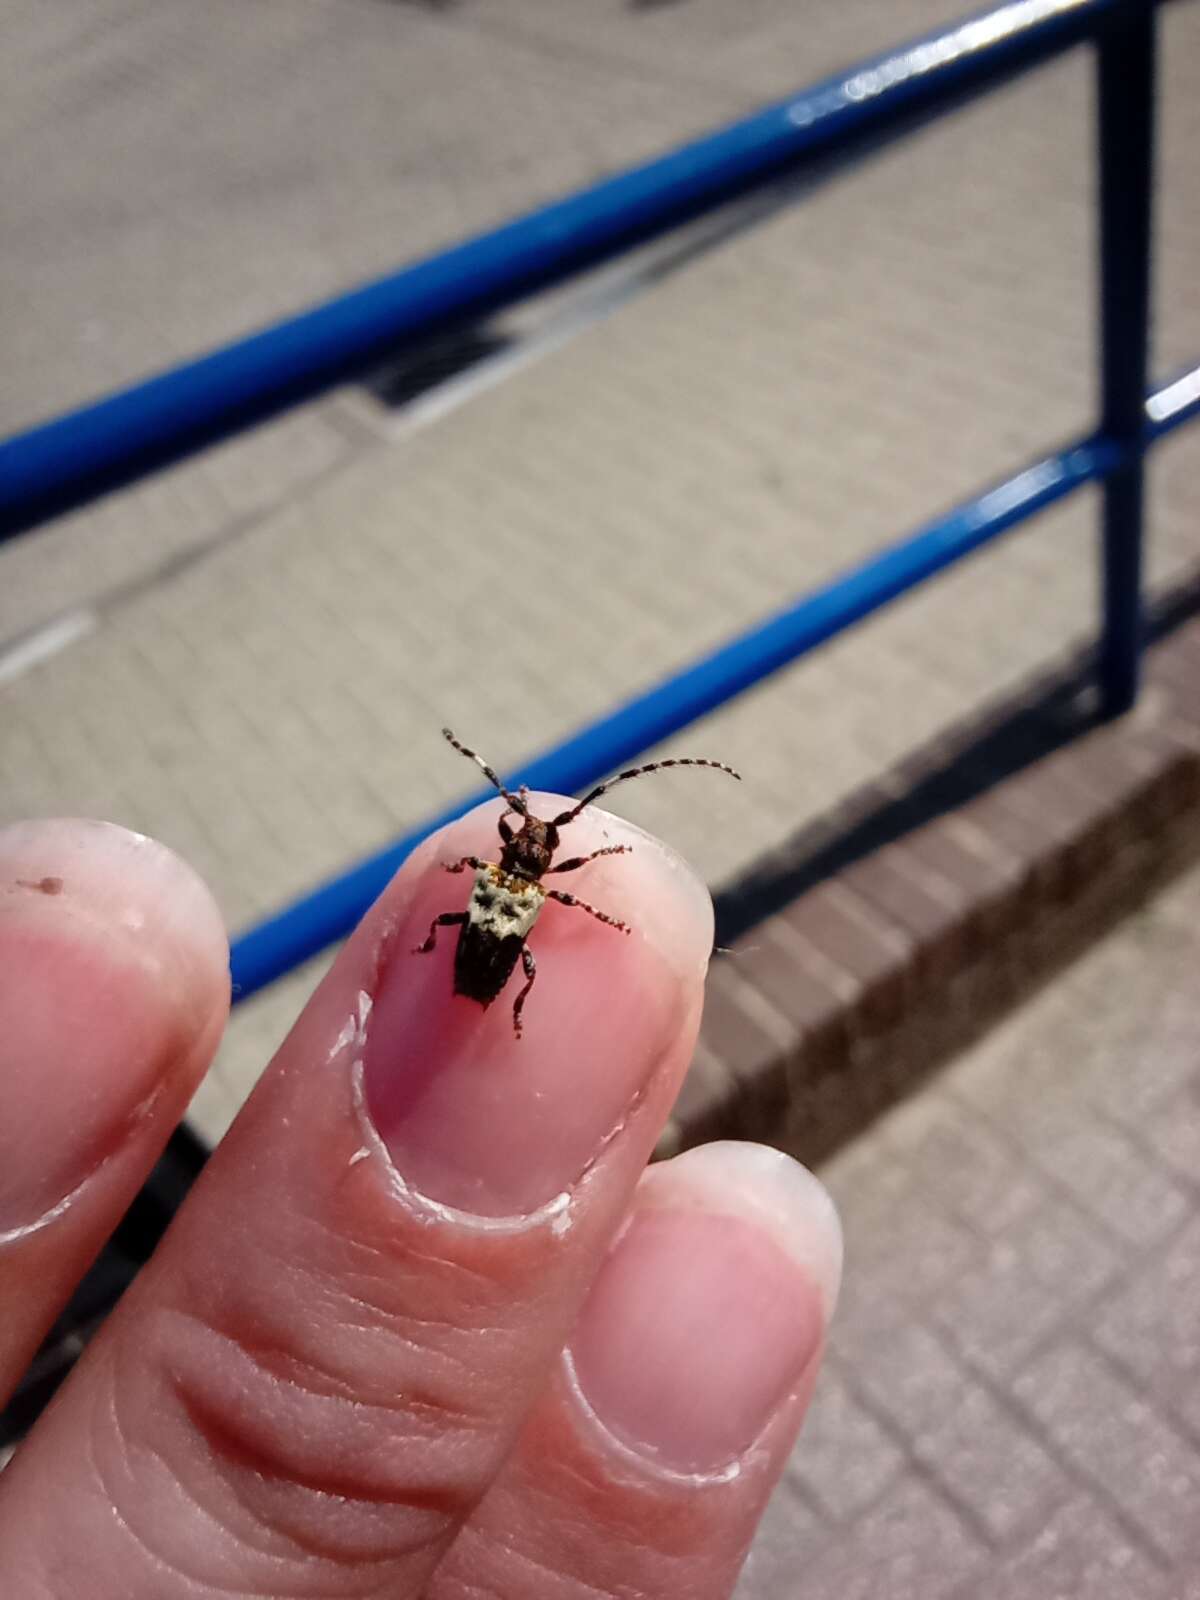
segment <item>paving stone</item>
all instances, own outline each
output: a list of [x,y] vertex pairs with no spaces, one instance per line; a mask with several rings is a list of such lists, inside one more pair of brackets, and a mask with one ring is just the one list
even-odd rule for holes
[[[1140,1028],[1106,1016],[1104,1053],[1093,1051],[1090,1075],[1093,1101],[1108,1117],[1121,1121],[1135,1137],[1144,1138],[1148,1127],[1159,1121],[1165,1105],[1184,1102],[1195,1089],[1198,1061],[1197,1032],[1187,999],[1188,987],[1200,956],[1200,942],[1193,927],[1183,931],[1135,915],[1130,924],[1137,950],[1155,970],[1153,981],[1159,992],[1159,1004]],[[1118,983],[1125,974],[1114,974]]]
[[735,1592],[736,1600],[776,1600],[780,1596],[804,1592],[805,1574],[831,1533],[824,1520],[802,1501],[789,1477],[784,1477],[773,1495],[761,1523]]
[[962,1600],[1057,1600],[1166,1600],[1168,1591],[1161,1571],[1138,1546],[1128,1540],[1104,1509],[1091,1500],[1079,1498],[1060,1508],[1032,1542],[1023,1546],[1011,1560],[971,1583]]
[[945,1340],[912,1315],[900,1315],[891,1307],[880,1307],[874,1324],[856,1337],[847,1337],[846,1324],[840,1313],[832,1332],[831,1353],[837,1366],[846,1370],[871,1403],[902,1434],[912,1440],[935,1429],[966,1399],[974,1382]]
[[1063,1343],[1045,1353],[1019,1375],[1013,1391],[1043,1425],[1052,1440],[1080,1475],[1096,1484],[1162,1555],[1173,1560],[1194,1555],[1200,1540],[1200,1455],[1130,1383],[1116,1375],[1102,1359],[1079,1344]]
[[804,1426],[801,1441],[789,1471],[794,1481],[804,1487],[810,1500],[837,1522],[850,1521],[875,1501],[906,1465],[903,1453],[867,1410],[852,1396],[834,1370],[823,1374]]
[[879,1223],[886,1220],[916,1185],[916,1176],[900,1153],[880,1145],[878,1141],[859,1138],[848,1144],[822,1166],[822,1179],[835,1201],[847,1235],[855,1237],[861,1232],[868,1238]]
[[914,1188],[857,1243],[857,1255],[862,1271],[868,1275],[875,1295],[905,1305],[934,1303],[968,1272],[980,1254],[979,1243],[971,1232],[942,1213]]
[[1123,1239],[1136,1246],[1147,1246],[1173,1228],[1188,1211],[1188,1200],[1180,1186],[1142,1154],[1132,1140],[1122,1134],[1081,1120],[1081,1126],[1064,1135],[1040,1155],[1046,1169]]
[[1099,1309],[1089,1335],[1161,1403],[1168,1414],[1183,1419],[1200,1434],[1200,1327],[1194,1311],[1200,1300],[1200,1220],[1193,1220],[1163,1249],[1153,1254]]
[[1141,1126],[1142,1136],[1170,1169],[1177,1180],[1194,1183],[1200,1175],[1200,1077],[1192,1079],[1183,1090],[1146,1117]]
[[[239,436],[175,470],[74,512],[5,547],[0,595],[0,643],[10,641],[74,609],[116,604],[132,589],[166,575],[208,548],[234,537],[242,524],[286,502],[350,456],[350,443],[330,425],[325,406],[307,406]],[[170,649],[170,638],[158,640],[157,664],[161,667]]]
[[1049,991],[1030,1007],[1001,1021],[990,1036],[991,1050],[969,1052],[952,1079],[952,1094],[966,1105],[985,1115],[996,1131],[1022,1152],[1053,1151],[1059,1140],[1074,1133],[1087,1106],[1088,1064],[1078,1046],[1086,1024],[1074,1036],[1070,1030],[1071,1005],[1056,991]]
[[937,1600],[954,1592],[984,1561],[983,1547],[973,1538],[963,1523],[922,1481],[906,1477],[879,1503],[858,1520],[850,1533],[826,1548],[804,1572],[802,1593],[817,1600],[835,1596],[842,1600],[875,1600],[883,1594],[892,1600]]
[[1045,1186],[1013,1147],[995,1134],[979,1117],[970,1115],[959,1104],[931,1090],[897,1109],[888,1122],[887,1137],[917,1174],[923,1188],[938,1205],[987,1236],[1006,1231],[1045,1200]]
[[1094,1223],[1066,1203],[1050,1203],[977,1249],[969,1265],[939,1292],[932,1304],[931,1315],[952,1345],[986,1373],[999,1379],[1009,1376],[1053,1328],[1061,1325],[1122,1267],[1124,1258]]
[[1010,1543],[1043,1523],[1049,1506],[1068,1496],[1074,1486],[1015,1412],[978,1385],[971,1385],[936,1421],[915,1436],[913,1452],[951,1500],[963,1508],[996,1544]]

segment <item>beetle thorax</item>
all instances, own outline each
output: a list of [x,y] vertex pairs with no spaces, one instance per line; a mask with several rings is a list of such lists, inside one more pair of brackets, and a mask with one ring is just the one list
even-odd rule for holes
[[520,874],[535,880],[540,879],[549,869],[559,842],[557,829],[552,824],[532,816],[525,816],[520,830],[511,841],[504,846],[501,856],[501,865],[505,872]]

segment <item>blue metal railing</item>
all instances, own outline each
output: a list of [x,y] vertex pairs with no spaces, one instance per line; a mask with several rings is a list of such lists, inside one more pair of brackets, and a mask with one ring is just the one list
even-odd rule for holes
[[[523,767],[512,780],[567,793],[579,789],[804,654],[915,585],[1090,481],[1103,486],[1104,617],[1099,674],[1108,713],[1126,710],[1136,695],[1142,612],[1140,585],[1144,454],[1146,447],[1200,411],[1200,366],[1146,397],[1155,21],[1155,0],[1016,0],[826,81],[718,132],[280,324],[0,443],[0,537],[10,536],[316,394],[408,342],[429,338],[571,277],[778,178],[828,167],[1090,39],[1097,48],[1099,96],[1101,383],[1100,427],[945,515],[694,663]],[[483,796],[472,796],[238,938],[233,949],[234,981],[242,999],[346,934],[416,842]]]

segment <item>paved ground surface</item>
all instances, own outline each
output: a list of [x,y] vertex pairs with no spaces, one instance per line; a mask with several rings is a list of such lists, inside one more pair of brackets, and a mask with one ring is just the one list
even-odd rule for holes
[[847,1148],[824,1170],[846,1222],[847,1277],[829,1364],[796,1457],[743,1577],[742,1600],[917,1600],[1195,1600],[1200,1587],[1200,869],[1192,871],[908,1102]]
[[[1089,419],[1092,381],[1090,58],[1077,54],[897,148],[698,263],[431,428],[405,431],[344,393],[0,552],[0,639],[67,614],[77,642],[0,686],[4,815],[70,810],[114,817],[169,839],[209,876],[234,928],[268,911],[462,791],[468,776],[436,737],[445,720],[504,763],[543,745]],[[5,421],[17,426],[676,140],[938,20],[944,6],[859,1],[814,16],[778,1],[746,11],[719,0],[655,7],[465,3],[445,8],[335,0],[194,6],[106,3],[13,7],[6,21],[4,215]],[[628,811],[679,842],[717,883],[901,754],[1092,626],[1094,505],[1084,497],[674,742],[736,762],[751,780],[739,790],[685,774],[628,794]],[[1200,11],[1181,4],[1165,14],[1158,364],[1167,367],[1199,350],[1200,104],[1187,90],[1200,63]],[[229,1117],[314,974],[308,971],[243,1011],[195,1115],[214,1134]],[[1155,463],[1151,569],[1159,582],[1196,560],[1200,439],[1183,438]]]
[[[200,8],[180,0],[8,0],[0,102],[6,247],[0,269],[6,357],[0,392],[0,427],[18,426],[306,304],[696,133],[970,9],[951,0],[850,0],[838,6],[798,7],[786,0],[685,0],[645,7],[625,0],[461,0],[440,6],[391,0],[214,0]],[[1012,149],[1019,160],[1041,142],[1034,127]],[[1182,35],[1192,27],[1169,18],[1167,28]],[[1187,62],[1168,65],[1185,84]]]

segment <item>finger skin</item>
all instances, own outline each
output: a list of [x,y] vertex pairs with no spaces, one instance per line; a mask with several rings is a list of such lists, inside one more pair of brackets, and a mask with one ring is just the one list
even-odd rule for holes
[[[451,946],[431,957],[410,954],[436,914],[462,905],[467,885],[440,870],[439,862],[494,852],[497,806],[474,813],[420,849],[344,949],[135,1287],[0,1485],[0,1591],[53,1595],[418,1595],[459,1525],[492,1481],[548,1375],[670,1107],[695,1039],[712,910],[636,830],[635,851],[582,871],[582,891],[639,929],[629,939],[566,907],[549,910],[534,932],[540,976],[519,1043],[512,1036],[509,990],[488,1012],[450,994]],[[500,1192],[533,1169],[546,1182],[602,1105],[593,1145],[558,1197],[527,1215],[504,1217],[486,1202],[477,1216],[455,1205],[471,1193],[450,1158],[439,1096],[454,1096],[464,1125],[474,1117],[464,1080],[484,1108],[461,1136]],[[364,1112],[362,1063],[393,1062],[397,1081],[416,1090],[378,1101],[409,1171],[395,1169]],[[589,850],[631,833],[597,812],[573,828],[572,849]],[[641,1062],[639,1089],[607,1105],[622,1053]],[[453,1200],[428,1200],[404,1182],[414,1169]],[[510,1145],[518,1161],[506,1172],[496,1154]],[[402,1011],[419,985],[420,1005]]]
[[0,1402],[18,1382],[43,1337],[162,1152],[216,1047],[229,1006],[228,954],[223,928],[212,898],[191,869],[155,842],[106,823],[43,820],[0,829],[0,1292]]
[[[615,1298],[601,1274],[560,1364],[500,1477],[452,1548],[430,1587],[428,1600],[598,1600],[604,1596],[687,1596],[689,1600],[728,1600],[767,1500],[788,1459],[816,1382],[841,1267],[841,1235],[832,1204],[814,1178],[778,1152],[748,1145],[719,1144],[697,1149],[648,1171],[610,1261],[618,1260],[644,1223],[666,1224],[673,1249],[658,1257],[644,1249]],[[585,1369],[585,1330],[592,1319],[606,1346],[601,1381]],[[613,1388],[629,1428],[620,1437],[612,1422]]]

